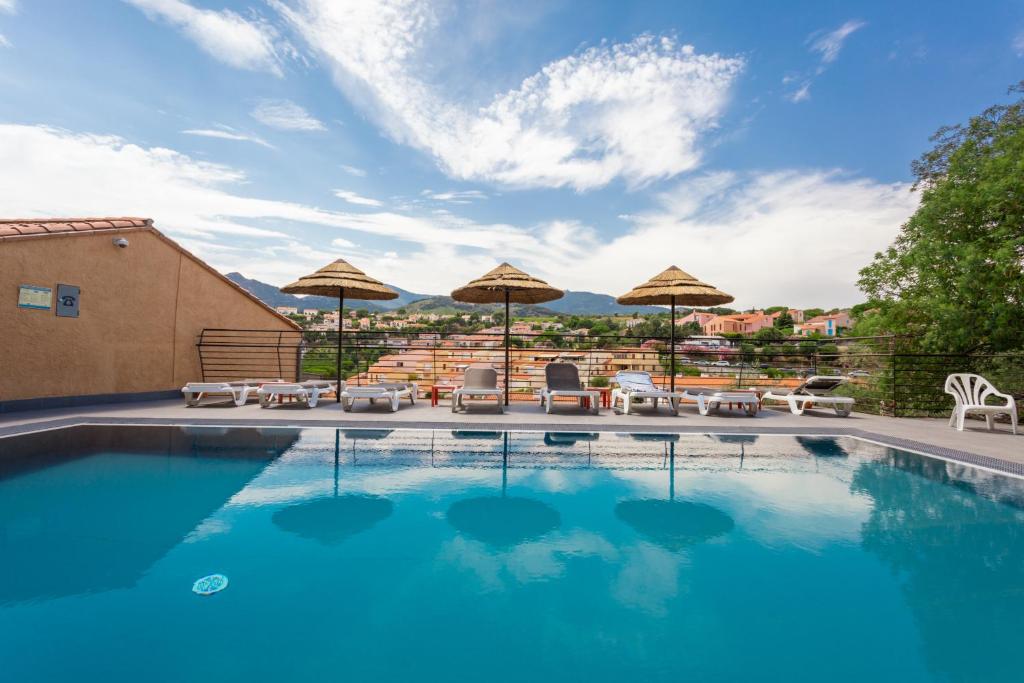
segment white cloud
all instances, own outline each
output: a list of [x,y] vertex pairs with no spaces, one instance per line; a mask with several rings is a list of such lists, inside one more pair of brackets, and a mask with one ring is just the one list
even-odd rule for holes
[[846,40],[851,34],[868,24],[859,20],[849,20],[835,30],[829,31],[820,30],[813,33],[806,40],[809,51],[819,55],[819,63],[815,68],[800,74],[789,74],[782,79],[783,85],[799,84],[795,90],[790,90],[782,96],[790,102],[797,103],[810,99],[810,88],[815,78],[822,75],[827,69],[838,57]]
[[467,190],[463,191],[458,191],[436,192],[426,191],[425,195],[430,198],[439,201],[455,204],[469,204],[476,200],[484,200],[489,197],[483,192],[476,190]]
[[376,199],[363,196],[351,191],[336,189],[332,193],[339,198],[351,204],[374,207],[382,207],[384,203]]
[[[0,215],[23,216],[135,215],[154,218],[159,228],[177,238],[189,238],[199,254],[219,268],[255,275],[265,272],[269,281],[281,284],[304,273],[331,254],[315,248],[299,254],[293,247],[299,227],[312,226],[325,230],[354,231],[391,239],[391,249],[399,243],[424,244],[458,258],[465,249],[480,253],[479,259],[467,258],[462,267],[449,270],[462,275],[469,267],[494,260],[481,250],[517,253],[528,251],[535,243],[527,230],[501,224],[482,225],[454,216],[425,218],[391,212],[355,213],[328,211],[292,202],[244,196],[238,193],[247,176],[231,167],[196,160],[168,148],[142,148],[115,136],[80,134],[44,126],[0,124],[0,209]],[[232,236],[230,245],[217,242],[225,235]],[[280,241],[264,247],[268,240]],[[315,242],[327,243],[323,236]]]
[[[855,285],[858,270],[870,261],[874,253],[888,245],[919,202],[904,183],[884,184],[868,179],[850,177],[839,172],[782,171],[756,174],[718,174],[682,184],[660,196],[658,209],[635,216],[632,231],[598,246],[579,249],[586,257],[560,265],[562,280],[577,288],[618,293],[659,272],[671,262],[735,296],[737,305],[745,307],[784,304],[798,307],[848,305],[863,299]],[[609,270],[610,262],[624,266]]]
[[304,131],[322,131],[327,129],[323,123],[311,115],[301,106],[288,100],[263,100],[251,111],[251,116],[265,125],[283,130]]
[[354,166],[342,164],[340,167],[342,170],[351,175],[358,177],[366,177],[367,173],[366,171],[360,168]]
[[229,129],[218,128],[216,129],[189,129],[181,131],[184,134],[195,136],[222,139],[226,140],[251,142],[269,148],[274,147],[259,137],[233,131]]
[[6,12],[4,13],[14,14],[17,10],[17,0],[0,0],[0,12]]
[[1018,57],[1024,58],[1024,31],[1019,32],[1013,40],[1012,46],[1015,53]]
[[217,11],[197,8],[183,0],[123,0],[143,11],[152,20],[158,19],[173,25],[203,50],[216,59],[232,67],[256,71],[266,71],[278,76],[282,76],[280,53],[290,53],[293,49],[282,41],[276,31],[267,23],[258,19],[248,20],[229,10]]
[[0,34],[0,47],[7,48],[11,47],[10,41],[2,34]]
[[792,103],[798,103],[806,100],[810,98],[810,89],[811,81],[807,80],[802,82],[799,88],[786,96]]
[[821,64],[830,64],[837,59],[847,38],[853,33],[866,25],[866,22],[858,20],[849,20],[835,30],[824,33],[819,32],[809,37],[811,51],[821,54]]
[[488,180],[519,187],[572,187],[578,190],[600,187],[619,177],[634,185],[675,175],[700,164],[700,135],[714,128],[728,100],[730,86],[743,65],[741,59],[702,54],[670,38],[645,35],[623,44],[603,44],[555,61],[482,106],[451,100],[419,72],[429,62],[424,45],[440,24],[431,6],[420,0],[349,1],[307,0],[299,4],[274,4],[332,70],[336,84],[358,105],[369,112],[393,139],[433,154],[444,171],[455,178]]
[[[738,306],[785,304],[798,307],[847,305],[862,299],[854,285],[857,271],[893,239],[918,202],[905,184],[884,184],[834,171],[783,171],[771,173],[717,173],[701,175],[658,196],[654,209],[629,215],[627,232],[617,235],[602,234],[575,220],[556,220],[529,227],[477,223],[449,212],[422,216],[383,210],[361,213],[324,210],[297,203],[241,195],[246,175],[230,167],[199,161],[170,149],[138,147],[118,137],[80,134],[47,127],[6,124],[0,132],[0,216],[138,215],[154,218],[158,226],[224,272],[235,270],[280,285],[324,265],[342,247],[365,269],[411,291],[445,292],[507,259],[559,287],[619,294],[673,263],[736,296]],[[372,246],[352,244],[347,238],[353,232],[367,235]]]

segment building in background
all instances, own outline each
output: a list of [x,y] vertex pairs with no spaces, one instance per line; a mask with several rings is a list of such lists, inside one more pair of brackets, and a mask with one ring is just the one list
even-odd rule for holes
[[151,220],[136,218],[100,219],[0,220],[0,327],[3,331],[4,347],[0,377],[0,410],[177,395],[184,383],[203,379],[196,342],[204,328],[297,331],[298,325],[278,313],[155,229]]

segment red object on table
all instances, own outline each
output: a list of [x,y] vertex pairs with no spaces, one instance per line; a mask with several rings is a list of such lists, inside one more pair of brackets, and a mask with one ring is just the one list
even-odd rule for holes
[[598,387],[590,386],[585,388],[588,391],[596,391],[600,393],[600,399],[601,407],[606,408],[611,408],[611,387]]
[[440,391],[454,392],[457,387],[453,385],[436,384],[431,387],[431,406],[435,407],[439,404]]

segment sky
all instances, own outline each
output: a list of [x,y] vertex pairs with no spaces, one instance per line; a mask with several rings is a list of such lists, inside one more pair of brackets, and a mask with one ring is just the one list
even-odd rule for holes
[[218,269],[281,285],[341,257],[381,280],[418,293],[444,294],[505,260],[559,287],[619,295],[673,264],[736,296],[736,307],[834,307],[858,304],[857,272],[891,242],[920,201],[911,188],[910,162],[927,149],[932,132],[1007,99],[1007,88],[1024,77],[1024,2],[751,2],[735,0],[639,2],[356,0],[0,0],[0,217],[141,216]]

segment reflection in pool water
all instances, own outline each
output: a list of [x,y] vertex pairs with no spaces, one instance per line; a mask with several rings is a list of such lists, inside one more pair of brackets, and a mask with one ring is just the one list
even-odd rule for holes
[[[1014,654],[1024,611],[1024,489],[1018,481],[846,438],[822,437],[444,431],[117,428],[89,427],[0,442],[0,674],[3,681],[92,680],[489,680],[813,681],[1000,681],[1020,678]],[[189,592],[196,576],[230,575],[232,588],[207,600]]]

